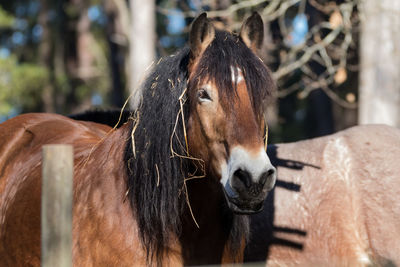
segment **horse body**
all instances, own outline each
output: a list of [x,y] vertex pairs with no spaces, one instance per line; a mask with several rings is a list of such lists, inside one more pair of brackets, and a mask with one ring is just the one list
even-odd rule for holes
[[267,266],[365,266],[373,264],[391,266],[400,264],[400,184],[400,130],[386,126],[359,126],[330,136],[288,144],[279,144],[268,148],[268,153],[273,164],[278,168],[277,185],[265,202],[266,206],[262,213],[252,216],[251,221],[251,239],[246,251],[246,261],[267,261]]
[[275,183],[275,170],[263,148],[265,102],[274,86],[266,65],[253,53],[262,44],[263,24],[260,15],[254,14],[246,20],[239,35],[216,29],[203,13],[192,24],[188,46],[173,55],[159,61],[154,67],[143,85],[143,97],[139,107],[126,123],[117,129],[101,124],[80,121],[49,114],[25,114],[0,124],[0,262],[12,266],[39,266],[40,259],[41,147],[46,144],[70,144],[74,146],[73,264],[81,266],[119,266],[146,265],[169,266],[229,263],[241,261],[248,230],[248,221],[245,215],[257,212],[261,209],[265,198]]
[[[75,177],[74,182],[73,249],[74,261],[82,265],[95,265],[111,263],[121,263],[121,266],[132,264],[122,260],[141,259],[135,254],[140,254],[140,250],[134,251],[127,246],[127,241],[135,243],[135,227],[128,204],[120,200],[124,195],[124,175],[123,168],[113,168],[106,157],[97,157],[96,154],[105,150],[107,156],[114,157],[122,161],[124,151],[116,146],[122,142],[114,142],[122,137],[114,132],[106,142],[102,143],[89,155],[91,148],[99,142],[111,128],[103,125],[87,122],[76,122],[58,115],[38,114],[27,114],[8,121],[0,125],[0,132],[9,134],[2,138],[2,146],[7,145],[7,151],[14,152],[14,155],[4,155],[0,164],[2,173],[0,182],[2,190],[0,206],[1,210],[0,214],[2,224],[0,250],[2,264],[15,266],[40,265],[40,215],[41,179],[41,148],[43,144],[59,143],[70,144],[74,146]],[[90,156],[96,157],[96,162],[90,161]],[[81,165],[86,163],[89,167],[80,169]]]
[[[82,266],[146,266],[146,252],[139,244],[138,227],[127,199],[126,172],[124,167],[116,168],[113,162],[124,162],[124,142],[130,135],[130,126],[126,124],[116,131],[111,132],[111,127],[95,123],[76,121],[58,115],[44,114],[26,114],[10,120],[0,125],[0,132],[8,133],[2,140],[1,145],[7,145],[7,151],[21,151],[14,155],[5,155],[0,162],[1,180],[0,216],[2,228],[0,234],[0,252],[2,264],[16,266],[40,266],[40,223],[41,179],[41,147],[46,144],[59,143],[74,145],[74,194],[73,225],[73,263]],[[210,180],[204,179],[200,181],[192,181],[188,186],[193,210],[200,228],[196,227],[188,210],[182,225],[182,235],[169,241],[167,254],[162,263],[163,266],[179,266],[185,264],[241,261],[242,257],[241,253],[232,256],[226,248],[229,244],[230,217],[225,218],[224,201],[221,190]],[[21,163],[21,157],[30,159]]]

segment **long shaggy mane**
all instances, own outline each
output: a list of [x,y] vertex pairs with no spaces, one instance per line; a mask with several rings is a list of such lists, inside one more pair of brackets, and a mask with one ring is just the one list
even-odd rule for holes
[[[125,158],[128,176],[127,181],[128,196],[139,227],[139,235],[143,245],[147,252],[147,258],[150,263],[155,260],[161,266],[162,258],[168,251],[168,242],[181,235],[181,219],[185,206],[184,179],[192,175],[193,168],[192,159],[185,157],[187,153],[185,144],[184,127],[191,111],[191,103],[198,80],[212,79],[220,90],[220,94],[229,99],[235,95],[235,85],[232,85],[232,65],[240,68],[246,81],[256,113],[261,114],[265,100],[273,88],[273,82],[267,69],[260,59],[251,52],[237,35],[222,31],[217,31],[215,38],[209,47],[204,52],[189,84],[188,79],[188,66],[191,54],[188,47],[181,49],[177,54],[163,58],[155,65],[142,87],[142,98],[141,103],[133,116],[133,123],[131,123],[132,137],[126,144]],[[232,218],[231,229],[231,241],[233,250],[237,250],[243,239],[242,233],[246,233],[248,226],[247,218],[243,219],[229,211],[226,216]],[[180,96],[183,105],[181,109]]]

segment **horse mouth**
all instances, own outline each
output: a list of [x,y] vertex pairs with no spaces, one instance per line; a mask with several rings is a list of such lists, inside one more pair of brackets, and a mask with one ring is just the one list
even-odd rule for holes
[[237,198],[234,198],[230,197],[223,189],[226,201],[229,208],[232,211],[236,214],[249,215],[258,213],[262,211],[264,206],[264,200],[259,201],[241,200]]

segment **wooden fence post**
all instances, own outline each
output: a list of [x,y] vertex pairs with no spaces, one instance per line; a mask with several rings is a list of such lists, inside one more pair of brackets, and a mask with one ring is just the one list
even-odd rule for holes
[[43,145],[42,179],[41,226],[41,266],[46,267],[68,267],[72,266],[72,210],[73,162],[73,148],[69,145]]

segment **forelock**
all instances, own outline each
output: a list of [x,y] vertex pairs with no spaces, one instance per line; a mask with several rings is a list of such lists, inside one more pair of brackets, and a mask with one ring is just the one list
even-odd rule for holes
[[262,112],[264,104],[274,89],[274,83],[269,71],[260,58],[255,55],[244,43],[238,35],[223,31],[217,30],[214,40],[206,49],[196,63],[189,83],[189,88],[195,87],[202,83],[211,82],[217,87],[219,96],[230,99],[233,96],[237,95],[237,87],[235,81],[231,78],[237,76],[239,71],[245,80],[251,101],[256,112]]

